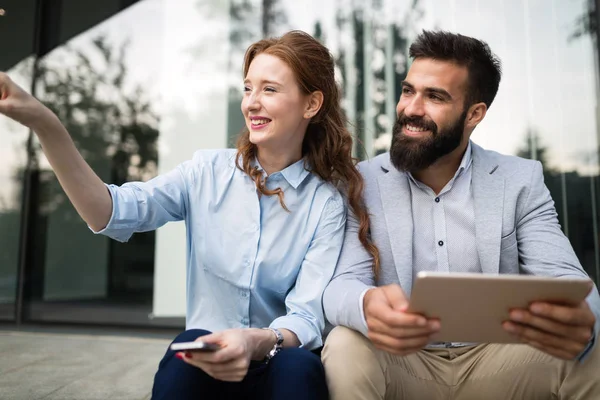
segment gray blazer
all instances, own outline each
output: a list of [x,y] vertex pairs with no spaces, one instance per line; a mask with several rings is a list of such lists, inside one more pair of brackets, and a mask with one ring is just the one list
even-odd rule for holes
[[[483,272],[489,274],[507,273],[565,277],[586,277],[569,241],[561,230],[551,196],[543,181],[542,166],[540,162],[509,156],[486,150],[472,143],[472,185],[478,254]],[[359,299],[362,292],[370,287],[396,283],[410,296],[413,278],[412,254],[413,226],[408,175],[399,171],[391,164],[388,152],[358,165],[365,180],[365,202],[371,216],[371,235],[380,252],[381,268],[377,283],[372,271],[372,259],[359,242],[357,233],[358,225],[353,215],[349,215],[343,249],[334,275],[324,294],[324,310],[330,323],[349,327],[366,334],[366,328],[362,322]],[[596,317],[595,333],[600,332],[600,296],[595,288],[587,299]]]

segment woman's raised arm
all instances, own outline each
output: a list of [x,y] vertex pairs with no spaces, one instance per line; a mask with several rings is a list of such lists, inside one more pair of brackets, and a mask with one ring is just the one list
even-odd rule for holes
[[39,138],[42,148],[62,187],[79,214],[91,228],[98,232],[108,224],[112,211],[112,200],[108,190],[103,182],[85,161],[75,146],[69,134],[56,115],[35,98],[26,92],[12,81],[7,74],[0,72],[0,113],[33,130]]

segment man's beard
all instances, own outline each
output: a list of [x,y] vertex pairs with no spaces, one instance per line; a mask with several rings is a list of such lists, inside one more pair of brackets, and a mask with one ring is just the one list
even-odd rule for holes
[[[408,117],[402,112],[393,126],[392,141],[390,151],[390,156],[392,164],[400,171],[414,172],[427,168],[440,158],[448,154],[454,150],[461,144],[464,128],[464,123],[466,119],[466,108],[453,125],[448,128],[438,132],[438,127],[432,120],[421,117]],[[416,127],[422,128],[431,132],[430,137],[424,138],[415,138],[405,135],[402,130],[407,124]]]

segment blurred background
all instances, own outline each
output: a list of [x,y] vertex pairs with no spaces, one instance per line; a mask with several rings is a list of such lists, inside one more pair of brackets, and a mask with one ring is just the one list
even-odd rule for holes
[[[105,182],[120,184],[130,180],[147,180],[190,158],[196,149],[231,147],[244,124],[241,112],[243,54],[249,43],[296,28],[314,35],[330,48],[337,62],[337,78],[344,91],[343,105],[357,139],[356,155],[362,159],[387,151],[401,83],[409,66],[408,47],[422,29],[446,29],[486,40],[502,61],[504,74],[497,97],[483,123],[476,130],[472,140],[487,148],[542,161],[563,229],[588,273],[598,282],[600,276],[599,225],[599,117],[598,0],[113,0],[0,0],[0,68],[59,115],[87,161]],[[30,323],[77,324],[135,327],[183,328],[185,311],[185,236],[183,223],[169,224],[157,231],[134,235],[127,245],[91,233],[65,197],[33,134],[23,127],[0,116],[0,320],[10,326]]]

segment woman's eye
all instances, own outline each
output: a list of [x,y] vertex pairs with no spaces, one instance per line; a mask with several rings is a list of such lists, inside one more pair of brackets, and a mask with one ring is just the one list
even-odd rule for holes
[[275,88],[270,87],[266,87],[265,90],[265,91],[270,92],[276,92]]
[[251,90],[248,86],[244,86],[244,87],[243,91],[246,92],[250,92]]

